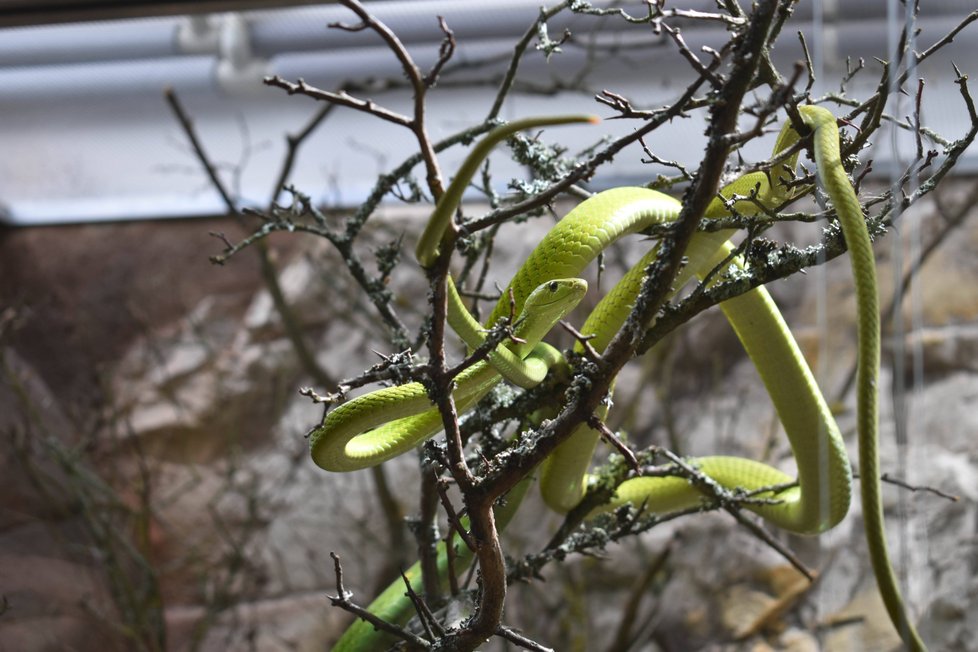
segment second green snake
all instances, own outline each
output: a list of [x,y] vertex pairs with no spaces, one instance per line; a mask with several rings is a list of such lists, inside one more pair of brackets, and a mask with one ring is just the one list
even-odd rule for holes
[[[720,304],[767,387],[797,461],[797,479],[761,462],[716,455],[689,460],[697,469],[730,491],[755,491],[792,483],[792,488],[757,494],[772,501],[744,505],[775,525],[793,532],[815,534],[832,527],[847,514],[851,492],[851,473],[842,438],[799,348],[764,287]],[[578,205],[546,235],[510,282],[486,324],[491,325],[511,312],[510,297],[514,299],[522,344],[500,348],[487,362],[476,364],[457,379],[456,401],[460,412],[475,404],[502,376],[525,387],[538,382],[560,355],[539,340],[580,298],[582,287],[573,281],[596,256],[619,237],[676,219],[682,206],[674,198],[645,188],[619,188],[600,193]],[[819,181],[834,204],[850,251],[857,290],[859,337],[858,424],[863,505],[870,552],[882,595],[895,625],[913,649],[925,649],[907,617],[887,558],[880,505],[876,437],[875,375],[879,364],[879,333],[874,260],[860,205],[841,165],[835,117],[819,107],[800,107],[802,118],[813,131]],[[330,413],[312,436],[312,455],[317,464],[334,472],[368,467],[405,452],[440,429],[441,419],[419,382],[376,391],[346,403]],[[540,484],[546,503],[560,512],[571,510],[583,496],[598,434],[584,425],[546,461]],[[494,144],[526,128],[583,121],[573,117],[521,120],[497,128],[474,148],[438,205],[417,247],[420,264],[430,266],[468,182]],[[603,298],[580,329],[600,353],[627,316],[657,250],[653,249]],[[665,513],[697,505],[705,497],[683,477],[632,478],[621,484],[607,510],[625,503],[643,504],[648,512]],[[758,202],[773,210],[792,197],[784,184],[796,165],[796,154],[770,173],[750,173],[722,189],[723,197],[754,195],[755,201],[737,201],[735,208],[741,215],[759,212]],[[731,230],[697,234],[686,253],[689,261],[674,285],[678,288],[694,275],[702,277],[729,257]],[[484,336],[450,285],[450,323],[470,347],[477,347]],[[344,650],[372,650],[367,633],[354,628],[341,641]],[[776,155],[795,143],[800,136],[787,123],[774,149]],[[400,593],[396,590],[371,604],[371,610],[384,611]],[[707,209],[707,219],[730,213],[724,202],[717,200]],[[727,264],[742,267],[739,258]]]

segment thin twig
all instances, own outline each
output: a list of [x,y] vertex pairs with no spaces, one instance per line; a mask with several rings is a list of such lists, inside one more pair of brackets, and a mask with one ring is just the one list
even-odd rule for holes
[[604,422],[595,415],[592,415],[587,421],[588,426],[600,433],[601,437],[624,457],[629,467],[638,473],[640,466],[634,452],[612,431],[607,426]]
[[881,481],[896,485],[914,492],[921,491],[928,492],[956,503],[960,500],[959,496],[945,492],[936,488],[924,485],[912,485],[903,480],[891,476],[884,472],[881,476]]
[[634,583],[619,619],[615,635],[606,652],[627,652],[635,641],[633,635],[635,624],[646,620],[639,617],[639,608],[650,587],[655,579],[659,576],[672,554],[674,542],[669,542],[651,563],[647,565],[639,579]]
[[423,80],[426,87],[432,87],[436,85],[441,72],[443,68],[453,55],[455,51],[456,45],[455,37],[453,32],[448,26],[443,17],[439,16],[438,19],[439,26],[445,36],[439,48],[439,55],[438,59],[429,72],[425,75]]
[[431,611],[424,599],[416,593],[412,586],[410,581],[406,574],[402,571],[401,576],[405,586],[406,594],[414,606],[420,620],[428,636],[429,640],[434,641],[439,637],[444,636],[444,630]]
[[496,631],[496,635],[501,637],[522,648],[534,652],[554,652],[554,650],[535,642],[513,629],[500,624]]
[[[892,476],[885,472],[880,475],[880,481],[887,483],[906,489],[914,493],[919,492],[930,493],[953,502],[958,502],[961,498],[955,494],[951,494],[940,489],[926,485],[913,485],[904,480]],[[854,471],[852,476],[856,479],[860,478],[858,472]]]
[[450,525],[470,550],[475,551],[476,545],[465,528],[452,504],[447,492],[447,482],[440,480],[437,485],[439,497],[444,510],[447,514]]
[[[332,385],[334,380],[322,367],[306,344],[302,329],[288,303],[278,279],[278,274],[265,242],[258,238],[257,245],[261,275],[279,315],[288,338],[304,371],[318,384],[322,386]],[[220,195],[228,211],[244,227],[240,209],[219,177],[216,167],[211,161],[198,137],[192,122],[173,88],[168,87],[164,93],[166,99],[181,125],[199,161],[204,168],[214,188]],[[299,141],[291,145],[280,176],[284,176],[288,174]],[[235,248],[229,246],[225,256],[212,257],[211,261],[221,265],[226,258],[227,253]],[[311,132],[318,122],[314,120],[307,132]]]
[[333,560],[337,592],[337,596],[327,596],[332,605],[343,609],[370,623],[376,629],[386,632],[404,640],[422,649],[430,649],[429,642],[402,628],[378,617],[365,608],[358,605],[351,600],[353,594],[344,588],[342,569],[339,556],[333,552],[329,553]]

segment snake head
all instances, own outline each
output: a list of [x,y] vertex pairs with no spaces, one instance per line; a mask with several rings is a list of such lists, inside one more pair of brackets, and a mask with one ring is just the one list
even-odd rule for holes
[[522,314],[534,320],[546,321],[552,324],[556,322],[572,310],[583,298],[587,291],[587,283],[584,279],[576,278],[566,278],[562,279],[552,279],[541,284],[532,291],[525,301]]

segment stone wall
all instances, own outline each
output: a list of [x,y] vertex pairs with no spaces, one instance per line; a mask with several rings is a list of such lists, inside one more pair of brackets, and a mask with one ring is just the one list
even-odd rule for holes
[[[322,413],[296,390],[308,384],[261,280],[253,251],[220,268],[206,262],[221,246],[208,231],[237,232],[230,222],[176,221],[0,231],[0,611],[0,649],[322,650],[341,632],[350,618],[329,606],[324,594],[334,591],[330,550],[342,554],[348,587],[364,602],[413,556],[405,526],[389,533],[383,524],[375,474],[324,474],[309,462],[303,435]],[[821,576],[813,586],[803,580],[775,553],[721,513],[679,520],[608,551],[608,560],[577,558],[545,570],[547,580],[514,588],[506,621],[558,649],[614,649],[616,635],[643,650],[890,650],[896,645],[867,571],[858,505],[840,527],[817,540],[780,536]],[[886,487],[891,544],[910,580],[908,596],[935,650],[978,649],[974,604],[978,604],[978,466],[976,393],[978,389],[978,267],[978,224],[972,215],[930,259],[906,308],[910,335],[888,340],[887,352],[897,352],[905,375],[884,374],[883,466],[895,475],[961,496],[958,501]],[[701,315],[663,350],[629,370],[619,387],[616,421],[637,445],[678,442],[683,453],[731,452],[790,466],[790,457],[765,393],[720,316]],[[332,379],[353,375],[390,351],[383,332],[325,242],[285,235],[272,242],[284,290],[321,365]],[[854,341],[847,265],[842,259],[804,277],[778,283],[772,288],[831,397],[850,369]],[[533,552],[560,523],[533,496],[507,534],[511,555]],[[385,466],[385,477],[405,515],[416,509],[417,460],[405,456]],[[392,285],[402,317],[412,326],[420,324],[426,287],[414,271],[396,276]],[[390,213],[370,228],[375,246],[417,229],[421,213]],[[890,389],[905,377],[908,389],[907,447],[896,449]],[[502,233],[509,259],[493,269],[502,279],[534,240],[521,225]],[[924,244],[943,224],[931,205],[904,218],[919,221]],[[885,302],[894,283],[890,239],[878,246]],[[847,394],[837,403],[840,426],[851,440],[853,398]],[[627,603],[637,614],[631,632],[622,632],[620,618]],[[945,191],[951,205],[974,181]]]

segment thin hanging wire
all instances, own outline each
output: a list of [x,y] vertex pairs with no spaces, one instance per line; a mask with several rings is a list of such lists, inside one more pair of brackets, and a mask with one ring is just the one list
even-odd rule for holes
[[[828,285],[825,255],[820,248],[816,264],[812,271],[812,282],[815,288],[815,321],[818,356],[814,371],[816,381],[820,387],[826,387],[827,376],[830,369],[828,364],[830,347],[828,311]],[[813,94],[820,97],[826,89],[824,82],[826,63],[826,50],[832,57],[834,40],[829,39],[826,27],[826,13],[830,13],[830,20],[835,13],[835,0],[818,0],[813,3],[812,28],[812,64],[814,77]],[[816,607],[820,613],[828,607],[831,601],[826,592],[819,592],[819,598]],[[827,433],[820,433],[822,441],[827,441]],[[830,485],[826,477],[822,484],[827,489]],[[820,496],[824,504],[828,504],[827,496]],[[823,552],[820,544],[817,551]],[[826,9],[825,4],[832,5]]]
[[[905,296],[902,281],[905,265],[909,265],[911,279],[918,272],[920,245],[920,227],[917,220],[908,219],[905,224],[898,204],[893,215],[894,233],[891,239],[891,273],[893,280],[893,292],[890,345],[891,357],[891,387],[892,415],[896,444],[896,471],[900,478],[907,479],[910,440],[909,433],[909,407],[906,370],[908,338],[903,308]],[[915,2],[905,2],[902,12],[899,0],[888,0],[887,20],[890,61],[898,61],[901,32],[905,30],[909,52],[915,51]],[[906,585],[910,583],[909,569],[914,565],[909,558],[914,549],[905,493],[899,491],[897,503],[899,535],[896,540],[898,573]],[[904,190],[901,186],[902,171],[914,158],[905,156],[902,145],[906,142],[905,133],[891,122],[889,128],[890,160],[890,186],[894,197],[899,197]],[[900,70],[892,70],[890,77],[889,95],[892,115],[901,116],[906,114],[905,96],[897,86]],[[911,336],[919,324],[921,310],[918,284],[913,282],[910,286]],[[913,386],[916,393],[922,386],[922,377],[918,375],[920,352],[919,347],[911,343],[913,360]],[[915,64],[911,55],[906,61],[908,80],[916,80]],[[915,190],[920,180],[913,171],[907,181],[907,193]],[[909,261],[904,261],[904,241],[909,248]]]

